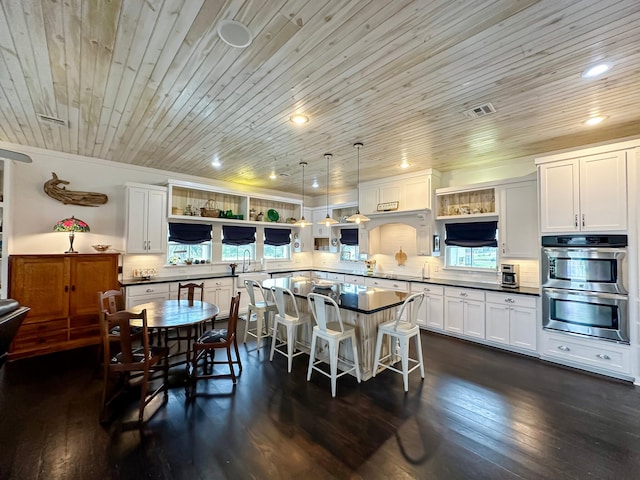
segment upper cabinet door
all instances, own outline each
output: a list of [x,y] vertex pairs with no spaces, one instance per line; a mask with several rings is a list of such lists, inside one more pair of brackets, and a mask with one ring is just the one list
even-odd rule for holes
[[128,187],[128,203],[127,208],[128,212],[126,244],[126,253],[165,253],[167,245],[167,222],[166,218],[167,206],[167,196],[166,189],[150,186],[149,188],[137,187]]
[[148,190],[148,196],[147,219],[147,253],[165,253],[167,245],[167,223],[166,218],[167,206],[167,195],[166,191],[158,190]]
[[627,229],[627,207],[626,154],[623,150],[605,154],[586,157],[580,159],[580,227],[582,231],[623,231]]
[[530,181],[505,185],[499,190],[500,200],[500,221],[499,238],[502,256],[513,258],[537,258],[539,249],[539,241],[537,233],[537,215],[538,209],[536,181]]
[[541,228],[542,233],[565,232],[579,231],[579,167],[577,158],[569,160],[540,165],[540,206]]

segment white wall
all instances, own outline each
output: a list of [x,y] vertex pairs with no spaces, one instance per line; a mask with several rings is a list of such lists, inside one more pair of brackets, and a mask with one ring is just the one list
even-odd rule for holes
[[[57,220],[72,216],[82,219],[90,226],[92,232],[75,235],[74,249],[82,253],[93,253],[92,244],[110,244],[114,250],[123,252],[125,245],[126,198],[124,184],[130,182],[159,185],[165,185],[169,179],[183,180],[246,191],[247,188],[197,177],[87,157],[56,152],[0,142],[0,147],[28,154],[34,160],[31,164],[12,161],[10,180],[10,198],[5,200],[9,206],[9,226],[4,229],[10,233],[6,239],[9,254],[63,253],[69,247],[69,235],[51,231]],[[107,194],[109,199],[106,204],[95,207],[66,205],[46,195],[43,188],[45,182],[52,178],[52,171],[61,179],[68,181],[67,189]],[[134,268],[159,267],[164,269],[166,262],[165,255],[126,255],[123,261],[125,272]],[[300,265],[309,266],[311,254],[295,254],[294,261]],[[252,189],[252,192],[299,198],[299,196],[263,189]],[[200,271],[225,271],[226,264],[198,267]],[[174,274],[179,272],[165,269],[161,274]]]

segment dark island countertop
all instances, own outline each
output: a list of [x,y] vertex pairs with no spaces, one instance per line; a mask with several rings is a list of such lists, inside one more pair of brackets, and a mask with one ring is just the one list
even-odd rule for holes
[[315,281],[305,277],[282,277],[263,281],[263,287],[268,288],[275,286],[287,288],[297,297],[306,299],[309,293],[318,293],[329,296],[338,304],[340,308],[366,314],[371,314],[401,305],[409,295],[408,293],[345,283],[330,283],[322,280],[323,286],[319,287]]

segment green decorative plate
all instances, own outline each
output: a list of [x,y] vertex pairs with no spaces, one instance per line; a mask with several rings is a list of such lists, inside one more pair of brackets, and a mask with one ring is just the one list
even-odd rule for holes
[[277,222],[279,219],[279,215],[277,211],[273,209],[269,209],[267,212],[267,218],[272,222]]

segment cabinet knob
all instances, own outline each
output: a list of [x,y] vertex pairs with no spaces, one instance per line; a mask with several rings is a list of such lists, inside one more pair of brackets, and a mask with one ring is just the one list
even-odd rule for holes
[[564,345],[559,345],[557,348],[562,351],[566,352],[570,351],[570,348]]
[[577,229],[578,225],[578,214],[576,214],[575,217],[575,226]]
[[582,217],[582,227],[585,227],[585,215],[583,212]]
[[465,292],[461,292],[460,295],[462,297],[468,297],[468,294]]
[[610,360],[610,356],[606,354],[597,354],[596,357],[603,360]]
[[147,294],[148,293],[152,293],[154,290],[151,288],[147,288],[149,289],[146,289]]
[[430,292],[430,289],[428,288],[423,288],[423,291],[426,292]]
[[510,303],[516,303],[514,302],[516,301],[511,298],[507,298],[506,297],[505,302]]

